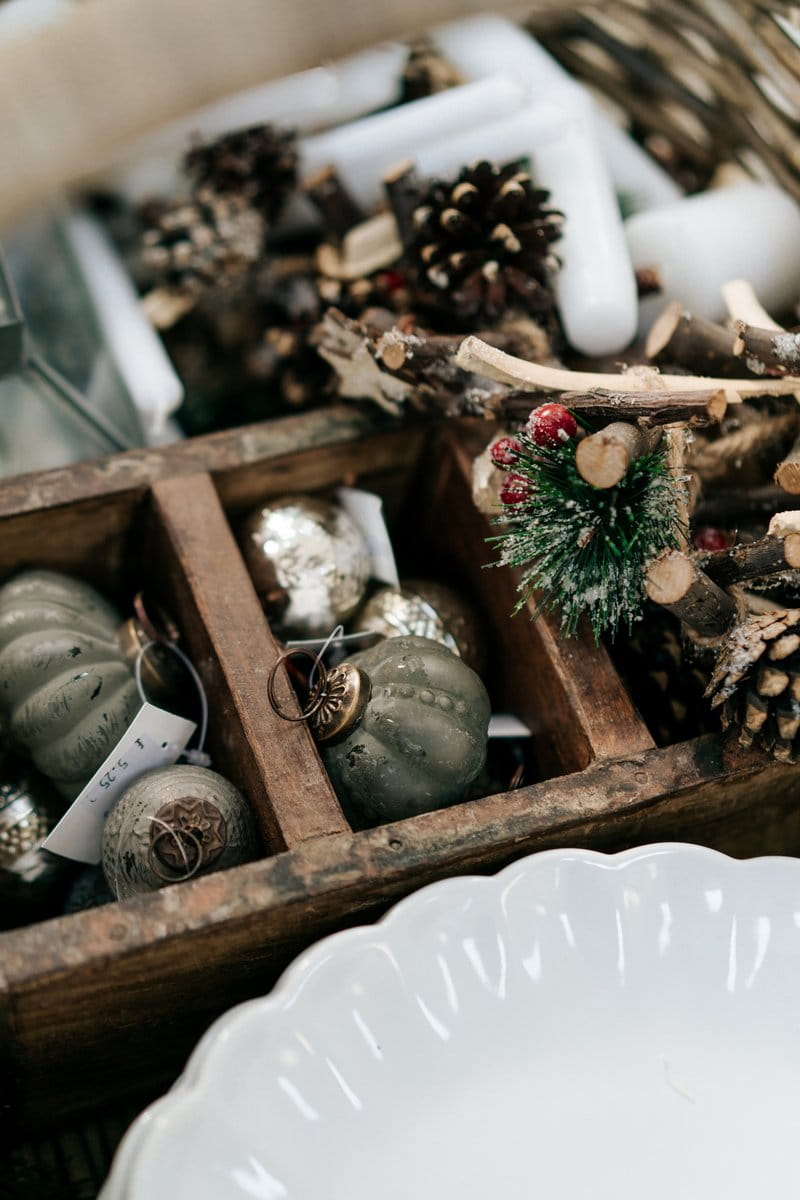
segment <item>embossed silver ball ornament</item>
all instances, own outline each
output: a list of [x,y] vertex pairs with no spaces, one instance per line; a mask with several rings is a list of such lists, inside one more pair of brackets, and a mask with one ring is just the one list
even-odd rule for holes
[[258,855],[258,840],[252,815],[244,796],[222,776],[205,768],[189,765],[179,765],[156,769],[142,775],[120,796],[105,823],[102,842],[102,867],[109,888],[118,899],[153,890],[200,875],[238,865]]
[[338,624],[348,619],[362,600],[371,571],[369,548],[359,528],[342,508],[328,501],[312,497],[292,496],[268,502],[251,514],[241,528],[240,539],[245,560],[267,616],[281,636],[312,638],[325,636]]
[[[462,799],[486,761],[490,700],[481,679],[445,646],[424,637],[396,637],[381,642],[330,671],[317,669],[317,681],[303,710],[319,743],[321,755],[346,814],[356,824],[398,820],[443,807]],[[275,704],[273,669],[269,692],[274,708]]]

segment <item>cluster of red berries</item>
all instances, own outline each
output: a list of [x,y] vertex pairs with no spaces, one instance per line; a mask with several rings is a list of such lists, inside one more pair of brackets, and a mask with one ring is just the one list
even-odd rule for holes
[[[525,433],[536,445],[554,447],[577,436],[578,428],[575,418],[565,407],[557,403],[547,403],[532,411],[526,424]],[[508,505],[519,504],[530,497],[530,481],[513,470],[523,450],[522,444],[513,436],[505,436],[493,444],[490,452],[494,464],[502,470],[510,472],[505,479],[500,492],[501,503]]]

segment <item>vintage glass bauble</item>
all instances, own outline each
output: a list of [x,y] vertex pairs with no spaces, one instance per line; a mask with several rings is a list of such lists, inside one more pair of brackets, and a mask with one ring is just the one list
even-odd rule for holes
[[119,899],[236,865],[254,858],[258,851],[258,838],[249,805],[238,789],[217,773],[194,765],[176,765],[153,770],[138,777],[117,801],[105,823],[102,844],[102,867],[109,889]]
[[131,669],[125,661],[116,636],[121,620],[117,612],[88,584],[53,571],[33,570],[20,574],[0,588],[0,706],[8,713],[10,739],[26,749],[36,767],[51,779],[63,796],[71,800],[78,794],[110,752],[141,706]]
[[368,599],[353,619],[353,629],[377,633],[385,637],[416,636],[429,638],[442,644],[462,658],[468,666],[480,673],[484,660],[484,639],[478,614],[457,591],[438,582],[418,579],[402,579],[399,587],[382,586]]
[[0,928],[7,928],[57,912],[63,895],[74,872],[74,864],[43,851],[42,843],[62,815],[64,803],[47,780],[27,765],[12,762],[4,765],[0,786]]
[[292,496],[268,502],[251,514],[241,528],[241,542],[245,560],[267,616],[282,636],[301,638],[325,637],[338,624],[348,619],[362,600],[371,571],[369,548],[359,528],[341,507],[322,499],[303,496]]
[[[321,741],[321,755],[346,813],[356,823],[397,820],[443,807],[460,799],[483,766],[486,756],[490,702],[482,681],[461,659],[436,641],[417,637],[390,638],[348,660],[361,676],[368,700],[352,703],[356,723],[342,731],[333,743]],[[330,676],[332,707],[336,705],[336,669]],[[329,723],[329,713],[322,713],[322,726]]]

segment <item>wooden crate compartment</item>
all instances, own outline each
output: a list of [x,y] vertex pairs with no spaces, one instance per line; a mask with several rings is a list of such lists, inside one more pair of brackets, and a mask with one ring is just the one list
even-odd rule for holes
[[[527,851],[566,844],[611,849],[666,838],[698,841],[737,854],[800,851],[795,771],[708,736],[657,750],[604,649],[585,636],[562,643],[554,622],[510,618],[516,581],[506,569],[483,569],[493,556],[485,541],[492,527],[471,505],[468,475],[475,444],[485,440],[486,427],[384,429],[365,414],[342,408],[187,442],[163,451],[141,452],[0,485],[0,576],[32,563],[80,571],[118,598],[147,560],[209,691],[216,730],[210,746],[215,765],[244,789],[259,817],[266,850],[261,860],[124,902],[0,934],[0,1036],[12,1118],[21,1127],[43,1127],[65,1116],[132,1097],[143,1100],[172,1081],[199,1034],[226,1006],[264,991],[298,950],[332,929],[375,916],[401,896],[447,874],[495,869]],[[353,481],[384,493],[391,524],[415,512],[420,545],[450,581],[467,585],[492,623],[495,701],[523,716],[534,731],[541,782],[378,828],[355,832],[345,822],[307,730],[280,722],[266,700],[266,680],[277,653],[233,534],[243,515],[265,496],[322,490]]]

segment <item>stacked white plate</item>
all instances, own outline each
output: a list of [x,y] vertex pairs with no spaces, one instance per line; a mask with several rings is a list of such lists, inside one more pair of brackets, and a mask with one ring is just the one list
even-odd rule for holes
[[235,1008],[216,1023],[197,1047],[179,1084],[137,1120],[120,1148],[101,1200],[553,1200],[676,1200],[798,1197],[800,1185],[800,861],[779,857],[738,862],[702,848],[666,844],[609,856],[583,851],[551,851],[523,859],[493,878],[462,877],[425,888],[397,906],[383,922],[327,938],[298,960],[271,995]]

